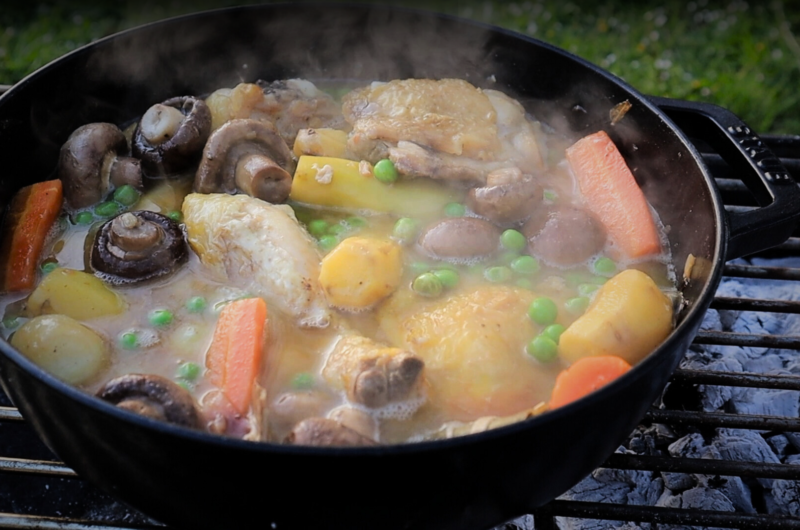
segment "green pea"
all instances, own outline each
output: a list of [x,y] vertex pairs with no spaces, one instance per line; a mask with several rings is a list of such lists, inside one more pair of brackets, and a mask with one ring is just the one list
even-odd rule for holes
[[540,270],[540,264],[538,260],[531,256],[526,255],[524,256],[520,256],[514,259],[510,264],[511,269],[518,274],[528,275],[532,275],[536,273]]
[[178,223],[182,222],[183,218],[182,212],[177,210],[172,210],[167,213],[167,217],[168,217],[172,220]]
[[543,192],[543,197],[544,201],[551,203],[555,203],[558,199],[558,195],[556,191],[549,189],[545,189]]
[[529,318],[538,324],[547,326],[554,323],[557,316],[558,310],[554,301],[547,297],[540,297],[533,300],[528,310],[528,314]]
[[314,219],[308,223],[308,230],[312,235],[316,237],[320,237],[325,234],[326,234],[330,223],[323,219]]
[[506,265],[510,265],[511,262],[520,256],[519,251],[515,250],[504,250],[500,255],[496,261],[496,263]]
[[149,315],[149,321],[153,326],[158,327],[165,327],[171,324],[173,320],[173,314],[169,310],[163,309],[157,309],[152,311]]
[[178,385],[190,392],[194,391],[195,387],[195,385],[191,382],[181,378],[177,378],[176,383]]
[[204,311],[207,306],[207,302],[205,298],[201,296],[195,296],[187,300],[186,305],[187,310],[191,313],[200,313]]
[[201,372],[201,367],[197,364],[193,362],[185,362],[178,366],[177,373],[177,377],[188,381],[193,381],[197,379]]
[[120,344],[123,349],[134,349],[138,347],[139,341],[137,333],[133,331],[129,331],[121,334],[120,337]]
[[502,246],[507,249],[520,251],[527,246],[527,238],[519,231],[512,229],[506,229],[501,235],[500,241]]
[[544,329],[541,334],[551,339],[556,343],[558,343],[560,339],[561,334],[565,331],[565,327],[559,324],[551,324]]
[[429,297],[435,297],[440,295],[443,289],[443,285],[440,279],[433,272],[426,272],[416,277],[412,283],[412,288],[418,295]]
[[419,222],[413,218],[404,217],[397,220],[393,228],[393,237],[402,243],[406,244],[411,242],[416,238],[419,228]]
[[313,388],[315,385],[315,379],[313,375],[305,372],[297,373],[292,379],[291,384],[292,389],[303,390],[307,390]]
[[589,282],[591,276],[585,272],[571,271],[563,274],[562,276],[570,288],[577,288],[578,285]]
[[133,205],[139,199],[139,193],[133,186],[126,184],[115,189],[113,195],[114,200],[122,205],[129,206]]
[[415,261],[410,263],[408,267],[411,272],[415,275],[419,275],[424,273],[429,272],[433,269],[432,265],[426,262],[420,261]]
[[16,329],[20,324],[20,318],[16,316],[8,316],[2,319],[2,326],[6,329],[11,330]]
[[331,235],[337,236],[337,237],[342,235],[349,231],[349,227],[341,223],[336,223],[338,224],[331,225],[328,229],[327,233]]
[[587,297],[599,289],[599,285],[592,283],[583,283],[578,286],[577,291],[580,297]]
[[368,221],[364,217],[358,216],[351,216],[346,219],[345,222],[350,228],[355,229],[362,228],[368,226]]
[[594,262],[592,267],[594,272],[599,275],[604,276],[611,276],[615,274],[617,270],[617,266],[614,261],[606,257],[601,257]]
[[447,217],[460,217],[464,216],[466,212],[466,208],[462,203],[452,202],[445,205],[444,212]]
[[581,296],[569,299],[565,303],[565,309],[569,312],[574,315],[579,315],[583,314],[586,310],[590,302],[589,298]]
[[373,171],[375,178],[382,182],[387,184],[395,182],[398,178],[398,173],[392,161],[388,159],[382,159],[375,164]]
[[484,278],[491,282],[498,283],[504,282],[510,280],[513,274],[510,268],[505,266],[496,266],[487,268],[484,272]]
[[433,274],[439,279],[442,284],[444,288],[451,288],[455,287],[458,283],[460,278],[458,272],[453,269],[444,268],[433,271]]
[[49,261],[47,262],[46,262],[41,265],[41,269],[44,274],[48,274],[60,266],[59,265],[57,261]]
[[326,252],[330,251],[338,245],[339,239],[334,235],[327,234],[320,237],[319,242],[320,247]]
[[89,211],[83,211],[76,214],[74,218],[74,223],[77,225],[87,225],[91,224],[94,220],[94,215]]
[[108,201],[99,204],[94,207],[94,212],[98,217],[105,218],[111,217],[115,215],[119,212],[119,206],[116,202]]
[[558,356],[558,346],[551,338],[543,335],[539,335],[528,344],[526,348],[527,353],[539,361],[545,363],[551,362]]
[[528,290],[532,290],[534,285],[532,281],[527,278],[520,278],[516,280],[515,285],[521,288],[527,289]]

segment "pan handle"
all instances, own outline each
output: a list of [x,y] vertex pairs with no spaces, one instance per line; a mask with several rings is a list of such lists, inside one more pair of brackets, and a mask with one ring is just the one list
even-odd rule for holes
[[760,207],[751,210],[734,212],[727,211],[728,238],[725,258],[729,260],[758,252],[783,243],[791,236],[800,217],[800,188],[777,158],[757,135],[739,118],[728,110],[713,104],[649,96],[649,100],[659,108],[685,132],[690,130],[693,136],[703,140],[716,150],[723,159],[733,167],[741,167],[750,169],[742,172],[742,179],[754,197]]

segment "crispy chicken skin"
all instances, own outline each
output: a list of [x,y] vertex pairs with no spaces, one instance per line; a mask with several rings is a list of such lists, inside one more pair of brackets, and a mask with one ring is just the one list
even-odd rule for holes
[[244,195],[210,194],[190,194],[185,199],[182,207],[189,243],[205,265],[220,279],[260,296],[285,313],[297,319],[299,325],[307,327],[327,327],[331,318],[327,304],[318,283],[320,255],[311,237],[298,223],[290,207],[282,205],[275,205]]

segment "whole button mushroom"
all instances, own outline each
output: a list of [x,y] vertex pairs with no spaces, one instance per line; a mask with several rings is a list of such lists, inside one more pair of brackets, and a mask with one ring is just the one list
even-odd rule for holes
[[509,226],[530,216],[534,210],[542,201],[542,188],[529,176],[525,176],[516,168],[508,168],[490,173],[487,177],[487,186],[471,189],[467,196],[466,201],[467,206],[478,215],[502,226]]
[[90,262],[93,269],[120,283],[132,283],[163,276],[173,271],[188,259],[188,247],[181,227],[171,219],[158,213],[143,210],[122,213],[103,224],[97,232],[90,254]]
[[499,228],[484,219],[469,217],[458,217],[439,220],[426,228],[419,236],[418,244],[426,254],[435,259],[464,260],[485,257],[495,252],[498,247],[501,233]]
[[599,220],[586,210],[573,206],[561,206],[538,210],[522,227],[522,232],[528,239],[528,246],[531,253],[554,265],[569,266],[577,265],[585,261],[602,250],[606,242],[606,232]]
[[87,124],[76,129],[68,138],[61,148],[58,163],[58,178],[62,181],[65,200],[69,206],[76,209],[86,207],[101,201],[111,188],[129,184],[141,190],[142,184],[142,173],[139,159],[123,156],[129,149],[123,132],[115,125],[101,122]]
[[227,122],[211,135],[204,149],[202,159],[195,176],[194,190],[200,193],[214,193],[219,192],[234,193],[238,190],[252,196],[274,204],[284,203],[288,199],[295,167],[295,162],[291,152],[275,127],[270,123],[249,119],[235,119]]
[[211,111],[203,100],[190,96],[181,96],[168,99],[149,108],[139,121],[133,134],[132,145],[133,155],[141,159],[145,173],[152,176],[164,176],[178,173],[191,167],[197,162],[211,131]]
[[324,447],[333,446],[358,447],[363,446],[376,446],[377,442],[333,419],[316,417],[305,419],[296,425],[285,439],[286,443],[294,445],[303,445]]
[[163,377],[151,374],[128,374],[108,381],[97,393],[98,397],[115,405],[120,408],[134,412],[150,418],[178,425],[197,429],[201,428],[200,416],[194,399],[186,389]]

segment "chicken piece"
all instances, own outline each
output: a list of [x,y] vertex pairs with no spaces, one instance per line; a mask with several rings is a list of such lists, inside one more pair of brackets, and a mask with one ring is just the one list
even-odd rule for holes
[[398,171],[406,177],[413,178],[425,177],[468,185],[485,185],[488,173],[508,166],[501,162],[492,162],[475,160],[470,158],[438,152],[408,141],[399,141],[397,147],[388,148],[388,156],[392,161]]
[[307,128],[322,128],[343,129],[347,128],[340,106],[331,96],[321,91],[310,81],[299,79],[291,79],[270,82],[242,83],[233,88],[223,88],[212,93],[206,101],[212,112],[212,129],[216,129],[230,119],[252,119],[273,123],[289,147],[292,147],[299,130]]
[[332,387],[345,390],[350,401],[374,408],[380,408],[394,402],[415,400],[423,397],[423,372],[424,364],[420,358],[402,349],[383,346],[368,338],[356,335],[341,338],[332,351],[322,371],[322,375]]
[[486,286],[431,302],[421,309],[413,293],[398,292],[380,308],[379,317],[381,329],[393,345],[411,350],[424,361],[428,390],[428,406],[458,421],[472,421],[485,416],[509,416],[548,398],[553,379],[558,372],[557,363],[547,365],[537,362],[524,352],[528,342],[540,332],[540,328],[527,316],[527,310],[537,295],[529,290],[501,285]]
[[374,84],[352,91],[343,98],[343,113],[345,118],[353,127],[352,135],[362,135],[368,140],[384,140],[389,142],[410,141],[445,153],[483,160],[492,159],[499,148],[497,135],[496,112],[488,97],[479,89],[465,81],[456,79],[433,80],[429,79],[408,79]]
[[534,122],[528,119],[524,107],[516,100],[499,91],[493,90],[484,90],[484,93],[488,98],[496,112],[497,118],[498,137],[501,144],[501,152],[497,154],[497,159],[511,161],[526,173],[530,173],[545,168],[534,127]]
[[190,245],[203,262],[220,281],[224,281],[262,297],[272,306],[298,320],[298,325],[306,327],[326,327],[331,319],[330,311],[318,282],[320,255],[312,238],[298,223],[290,207],[283,205],[273,205],[245,195],[209,194],[189,194],[184,201],[182,211]]

